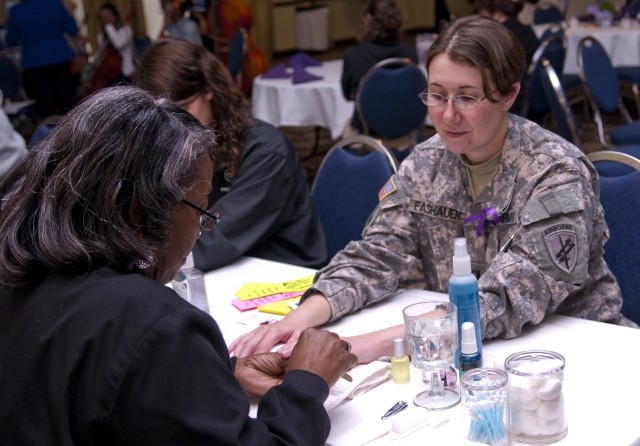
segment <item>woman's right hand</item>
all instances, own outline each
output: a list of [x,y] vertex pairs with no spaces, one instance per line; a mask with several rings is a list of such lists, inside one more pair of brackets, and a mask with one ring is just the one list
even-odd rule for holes
[[287,371],[296,370],[305,370],[318,375],[326,381],[329,387],[333,386],[349,369],[356,365],[358,359],[350,350],[350,344],[339,338],[337,334],[321,329],[308,328],[301,332],[298,341],[293,350],[287,364]]

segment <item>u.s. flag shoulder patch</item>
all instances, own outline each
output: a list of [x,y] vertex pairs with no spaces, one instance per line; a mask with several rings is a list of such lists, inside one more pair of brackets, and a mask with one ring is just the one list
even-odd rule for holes
[[380,202],[393,193],[397,190],[397,187],[395,183],[394,176],[391,176],[387,182],[385,184],[380,190],[378,196],[379,196],[379,200]]

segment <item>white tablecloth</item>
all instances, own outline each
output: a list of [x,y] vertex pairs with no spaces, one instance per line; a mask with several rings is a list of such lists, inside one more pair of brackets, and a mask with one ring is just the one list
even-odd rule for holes
[[330,129],[332,139],[336,140],[340,138],[346,122],[351,118],[354,108],[354,101],[348,101],[343,97],[340,84],[342,69],[342,60],[324,61],[321,66],[305,68],[309,73],[323,77],[323,79],[299,84],[293,84],[291,78],[281,79],[266,79],[261,76],[256,77],[253,82],[252,99],[254,112],[257,117],[276,126],[316,126]]
[[[640,66],[640,25],[634,22],[633,26],[625,28],[620,26],[603,27],[589,26],[570,27],[566,29],[567,49],[565,58],[564,71],[565,74],[579,74],[578,61],[578,46],[581,39],[587,36],[595,37],[603,46],[610,58],[614,67],[623,66]],[[534,28],[539,37],[548,26],[547,25],[537,25]]]
[[[502,363],[509,354],[528,349],[546,349],[561,353],[566,360],[564,396],[569,429],[567,437],[556,444],[561,445],[623,445],[640,444],[640,434],[637,407],[640,400],[640,388],[635,381],[636,372],[640,369],[640,330],[561,316],[551,316],[538,326],[525,328],[521,337],[510,340],[494,340],[483,343],[484,366]],[[240,334],[255,328],[262,321],[274,316],[254,311],[243,313],[238,311],[229,303],[237,289],[246,282],[281,282],[313,274],[315,270],[258,259],[245,257],[230,265],[206,274],[205,278],[211,312],[218,323],[228,344]],[[398,400],[409,401],[411,411],[413,395],[425,388],[419,372],[411,366],[411,383],[398,385],[388,381],[331,411],[332,430],[327,443],[332,446],[357,445],[363,439],[384,431],[390,425],[382,423],[379,417]],[[429,299],[447,299],[447,295],[419,290],[406,290],[385,301],[361,310],[340,320],[327,328],[341,335],[361,334],[372,330],[402,323],[401,308],[413,302]],[[446,411],[429,413],[434,420],[447,416],[451,421],[439,429],[424,428],[402,440],[394,441],[393,446],[420,444],[461,444],[460,420],[461,410],[460,405]]]

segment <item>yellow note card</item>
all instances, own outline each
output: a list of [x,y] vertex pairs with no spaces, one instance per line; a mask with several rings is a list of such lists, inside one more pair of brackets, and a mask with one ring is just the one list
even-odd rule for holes
[[268,313],[280,315],[286,315],[295,308],[301,297],[295,297],[297,298],[288,299],[280,301],[274,302],[269,303],[258,307],[258,311]]
[[314,275],[280,283],[262,283],[252,282],[243,284],[242,287],[234,294],[241,300],[249,300],[271,295],[288,292],[304,291],[312,285]]

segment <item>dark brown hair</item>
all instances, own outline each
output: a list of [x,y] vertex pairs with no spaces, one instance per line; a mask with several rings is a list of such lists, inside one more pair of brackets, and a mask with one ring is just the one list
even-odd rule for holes
[[227,160],[221,160],[221,168],[238,162],[243,144],[244,133],[251,120],[248,102],[232,78],[228,70],[216,56],[203,47],[181,39],[167,39],[154,42],[145,52],[133,77],[134,84],[145,89],[155,96],[168,96],[173,102],[182,101],[201,93],[212,93],[210,104],[214,122],[208,125],[219,131],[217,141],[223,154],[227,154]]
[[492,14],[496,12],[500,12],[511,18],[515,17],[522,11],[524,4],[524,0],[474,0],[473,5],[474,10],[478,13],[485,11]]
[[363,31],[363,38],[374,42],[378,42],[388,40],[398,40],[401,35],[401,30],[403,23],[402,13],[394,0],[370,0],[367,4],[363,12],[363,16],[369,15],[370,17],[368,24]]
[[[428,51],[426,61],[427,72],[433,58],[440,54],[446,54],[452,61],[474,67],[479,70],[483,81],[483,89],[486,96],[495,88],[504,96],[513,92],[514,84],[521,80],[526,68],[525,55],[523,48],[515,36],[503,25],[489,18],[476,15],[470,15],[458,19],[451,23],[441,32]],[[494,102],[498,101],[490,96],[486,99]]]

